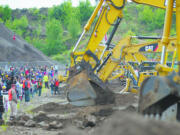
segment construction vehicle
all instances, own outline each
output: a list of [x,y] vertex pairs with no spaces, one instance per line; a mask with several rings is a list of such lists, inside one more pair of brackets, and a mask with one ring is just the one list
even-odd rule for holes
[[[132,62],[137,64],[137,66],[141,66],[142,68],[142,64],[141,65],[139,64],[143,61],[148,61],[148,60],[144,55],[143,53],[148,52],[160,52],[162,47],[163,46],[158,45],[160,41],[160,39],[150,42],[143,43],[139,44],[133,44],[132,45],[131,40],[135,38],[145,39],[149,39],[150,37],[143,37],[138,36],[136,37],[131,37],[127,38],[131,41],[128,41],[126,48],[124,48],[124,53],[127,54],[123,56],[126,56],[122,58],[126,63],[130,62],[132,65]],[[139,88],[140,85],[144,78],[151,76],[149,75],[154,75],[157,73],[155,72],[150,72],[152,73],[147,72],[143,72],[139,77],[140,77],[140,79],[136,77],[134,71],[133,67],[129,64],[128,65],[118,66],[112,71],[118,73],[118,74],[113,75],[113,73],[105,80],[113,80],[117,78],[123,77],[125,73],[125,69],[129,71],[131,71],[127,73],[132,73],[133,77],[133,80],[134,78],[136,82],[140,82],[138,84],[138,87],[135,89]],[[75,63],[80,62],[84,53],[85,52],[75,52],[73,57],[77,57],[74,60],[71,56],[71,67],[75,65]],[[101,55],[105,47],[104,45],[99,45],[95,53],[98,59],[101,59]],[[172,52],[174,48],[176,39],[174,38],[172,38],[170,44],[168,48],[168,50]],[[113,52],[111,51],[113,50],[106,50],[108,51],[104,52],[104,56],[103,58],[107,57],[108,54]],[[68,76],[61,76],[63,77],[59,79],[62,82],[67,80]],[[133,91],[136,91],[131,89],[130,86],[131,85],[127,85],[125,90],[124,88],[123,91],[127,91],[130,89]],[[152,64],[152,62],[142,62],[145,63],[146,63],[146,69],[148,63]],[[91,62],[90,64],[95,66],[95,62]],[[151,37],[153,40],[155,37]],[[143,71],[143,69],[142,69],[139,71]],[[126,80],[129,81],[131,80],[129,79]],[[131,83],[127,82],[127,84],[129,84]],[[156,38],[160,38],[161,37],[156,37]],[[101,63],[103,62],[101,61],[100,61]],[[61,77],[60,74],[59,77]],[[137,89],[136,92],[137,94]],[[111,48],[113,48],[112,46]],[[127,74],[126,76],[128,76]],[[126,79],[125,77],[124,79]],[[157,62],[156,63],[157,65]],[[127,68],[124,68],[125,67]]]
[[[140,89],[139,105],[138,109],[140,113],[147,115],[151,115],[161,117],[165,111],[171,108],[168,113],[171,115],[175,115],[176,119],[180,120],[179,106],[180,92],[180,40],[180,32],[179,28],[180,24],[180,0],[172,1],[174,0],[169,0],[167,1],[166,12],[165,21],[164,26],[163,37],[161,42],[164,47],[163,47],[161,60],[161,64],[160,64],[156,66],[156,70],[161,73],[161,76],[151,77],[145,80],[142,85]],[[177,72],[175,72],[170,68],[166,66],[165,67],[166,53],[166,49],[168,45],[170,34],[173,10],[176,15],[176,24],[177,44],[177,50],[178,58],[177,56],[178,65],[179,67]],[[163,76],[165,77],[160,77]]]
[[[133,37],[129,37],[122,40],[114,47],[112,51],[109,51],[109,53],[107,56],[107,57],[97,69],[96,72],[98,73],[96,74],[101,80],[101,81],[105,83],[114,70],[119,69],[123,70],[121,69],[123,68],[117,68],[120,62],[124,60],[127,62],[132,61],[132,59],[129,58],[129,56],[133,55],[133,58],[134,61],[139,60],[136,62],[142,62],[143,60],[147,60],[147,58],[141,53],[144,52],[160,52],[162,47],[162,46],[159,45],[160,40],[156,40],[156,41],[139,44],[137,44],[135,45],[130,42],[132,38]],[[128,66],[123,65],[125,66],[124,67],[133,73],[133,77],[135,77],[136,81],[139,80],[138,83],[138,87],[139,87],[141,83],[145,78],[153,75],[157,75],[157,73],[156,71],[152,71],[144,72],[140,73],[140,74],[139,78],[137,78],[134,72],[134,70],[129,63]],[[175,45],[175,43],[173,43],[177,40],[174,38],[172,38],[168,49],[170,52],[174,51]],[[132,89],[130,90],[136,93],[137,93],[137,87],[135,91],[135,89]],[[129,83],[127,83],[128,88],[129,90]],[[130,59],[127,60],[126,56],[128,56],[128,58]],[[146,48],[152,48],[150,49],[144,49]],[[117,59],[120,58],[117,62],[116,58]],[[78,105],[83,105],[81,104],[77,103],[79,104]],[[135,54],[137,55],[134,56],[134,53]],[[88,104],[86,101],[86,105]],[[80,85],[83,86],[83,84]],[[154,45],[153,47],[151,46]],[[121,75],[123,72],[122,70],[122,72]],[[146,36],[145,38],[147,38]],[[149,36],[148,38],[150,38]],[[78,104],[74,104],[76,105]],[[136,57],[137,56],[139,57]],[[124,71],[124,68],[123,69]],[[84,103],[84,100],[83,101]],[[73,105],[73,102],[72,103]]]
[[[127,37],[119,42],[113,49],[111,54],[112,54],[110,58],[104,63],[102,64],[100,69],[98,69],[98,73],[99,79],[100,77],[103,82],[106,82],[109,77],[119,64],[119,63],[123,63],[121,75],[126,74],[125,76],[128,78],[126,87],[120,92],[131,91],[137,94],[137,91],[141,85],[142,81],[146,78],[154,75],[155,76],[157,75],[157,71],[154,70],[155,64],[158,64],[158,62],[147,62],[147,58],[144,56],[143,52],[161,52],[162,47],[160,43],[160,40],[157,40],[140,44],[133,44],[131,43],[131,39],[135,37]],[[175,38],[171,38],[169,44],[167,53],[168,52],[174,52],[175,55],[176,53],[176,40]],[[134,87],[130,87],[130,80],[132,80],[135,82],[133,86]],[[144,39],[151,38],[153,37],[144,37]],[[172,61],[174,62],[175,61],[175,57],[173,57]],[[136,70],[134,70],[138,68],[138,73],[136,73]]]
[[[109,0],[104,2],[103,12],[107,13],[106,15],[102,14],[99,18],[97,22],[91,37],[87,46],[86,51],[81,62],[76,65],[73,69],[68,82],[70,86],[69,87],[69,92],[67,96],[70,102],[76,105],[85,105],[102,104],[111,103],[115,100],[112,92],[110,92],[102,80],[107,78],[107,76],[113,71],[108,71],[117,63],[107,64],[105,65],[110,65],[107,71],[98,77],[94,74],[94,70],[98,67],[99,63],[95,56],[93,54],[99,43],[102,38],[109,28],[110,25],[109,20],[111,20],[111,25],[117,19],[122,18],[122,14],[119,16],[122,11],[123,6],[124,8],[125,1],[117,0]],[[155,6],[159,8],[166,8],[166,16],[163,35],[161,41],[162,46],[161,64],[156,65],[156,69],[160,76],[152,77],[145,79],[140,89],[139,112],[145,114],[150,114],[154,115],[157,114],[161,115],[166,109],[175,104],[179,102],[180,78],[180,55],[178,55],[178,63],[179,67],[178,72],[173,72],[172,73],[173,69],[166,66],[166,54],[170,36],[170,29],[172,18],[173,10],[176,14],[176,18],[177,46],[177,54],[179,54],[180,48],[180,30],[178,29],[180,25],[180,0],[176,0],[175,6],[173,9],[173,0],[167,0],[167,6],[166,4],[166,0],[158,0],[160,1],[152,0],[132,0],[133,2]],[[102,5],[103,1],[101,0],[91,18],[89,22],[93,22],[95,16]],[[91,56],[96,62],[96,64],[93,68],[88,62]],[[118,61],[122,59],[119,56],[118,59],[112,59],[112,61]],[[116,50],[112,55],[116,56],[116,53],[120,53]],[[76,44],[74,51],[75,51],[79,43]],[[106,8],[107,4],[111,8]],[[172,72],[170,75],[166,76],[166,75]],[[104,29],[97,29],[102,27]],[[122,44],[126,42],[121,41]],[[113,17],[110,19],[106,18]],[[100,34],[97,32],[101,32]],[[160,77],[164,76],[166,77]]]
[[[77,63],[81,61],[83,56],[85,52],[81,51],[76,52],[72,53],[70,59],[71,57],[70,68],[75,66]],[[97,48],[95,52],[95,56],[96,55],[98,59],[102,60],[105,56],[106,57],[109,52],[109,50],[106,50],[104,53],[103,50],[104,51],[106,46],[104,44],[100,44]],[[65,82],[63,83],[67,82],[67,80],[69,76],[69,71],[70,70],[66,69],[67,70],[65,75],[59,74],[58,76],[58,80],[61,82]],[[90,59],[89,61],[92,66],[93,66],[97,63],[92,59]],[[103,54],[102,56],[102,51],[103,53]],[[101,62],[103,61],[99,61]]]

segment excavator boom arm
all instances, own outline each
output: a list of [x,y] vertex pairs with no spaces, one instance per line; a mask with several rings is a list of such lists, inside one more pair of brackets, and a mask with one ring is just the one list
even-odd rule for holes
[[[157,7],[160,8],[166,9],[167,4],[168,0],[131,0],[134,2],[140,4],[144,4]],[[174,3],[174,7],[175,7],[176,3],[175,1]],[[176,9],[176,8],[173,8],[174,12]]]

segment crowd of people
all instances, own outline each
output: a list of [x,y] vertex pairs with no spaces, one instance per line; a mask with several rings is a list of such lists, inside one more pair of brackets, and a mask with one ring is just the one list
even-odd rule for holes
[[10,120],[14,118],[17,112],[17,105],[18,101],[27,103],[31,101],[35,95],[41,96],[43,84],[44,84],[45,88],[49,89],[50,90],[52,95],[60,94],[59,91],[59,82],[57,78],[58,69],[53,66],[50,67],[46,66],[28,67],[30,66],[14,67],[10,66],[12,67],[6,68],[0,68],[0,118],[2,121],[2,115],[4,112],[7,113],[9,108],[11,109]]

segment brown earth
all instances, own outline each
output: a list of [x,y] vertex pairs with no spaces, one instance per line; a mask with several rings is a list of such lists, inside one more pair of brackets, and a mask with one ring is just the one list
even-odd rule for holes
[[17,124],[18,122],[13,126],[9,126],[7,131],[3,132],[2,131],[2,135],[61,135],[111,135],[109,134],[116,135],[166,135],[164,134],[173,135],[179,135],[180,131],[180,124],[176,122],[172,122],[158,121],[154,119],[149,119],[145,118],[137,113],[137,102],[138,100],[137,95],[130,93],[120,94],[116,94],[116,100],[115,104],[107,105],[103,105],[84,107],[76,107],[71,105],[66,102],[65,95],[57,96],[52,96],[48,93],[44,94],[41,98],[36,97],[31,103],[32,107],[31,114],[27,114],[26,109],[21,110],[28,115],[32,115],[32,119],[37,123],[44,121],[48,124],[52,123],[53,121],[57,121],[57,123],[62,123],[62,127],[57,129],[46,128],[46,129],[37,126],[33,127],[25,127]]
[[[167,122],[159,121],[151,119],[146,119],[143,117],[135,113],[131,113],[119,111],[110,118],[103,123],[103,125],[102,125],[94,130],[94,131],[89,134],[94,135],[179,135],[180,131],[180,124],[175,122]],[[66,134],[64,135],[87,135],[87,132],[85,132],[76,128],[67,128],[65,131]]]

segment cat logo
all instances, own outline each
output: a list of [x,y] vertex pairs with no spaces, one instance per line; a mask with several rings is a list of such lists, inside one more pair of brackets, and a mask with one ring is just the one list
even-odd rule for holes
[[140,52],[144,52],[151,51],[156,52],[158,48],[158,43],[152,43],[154,44],[150,44],[140,48],[139,51]]
[[153,46],[152,45],[150,46],[145,46],[145,51],[153,51]]

